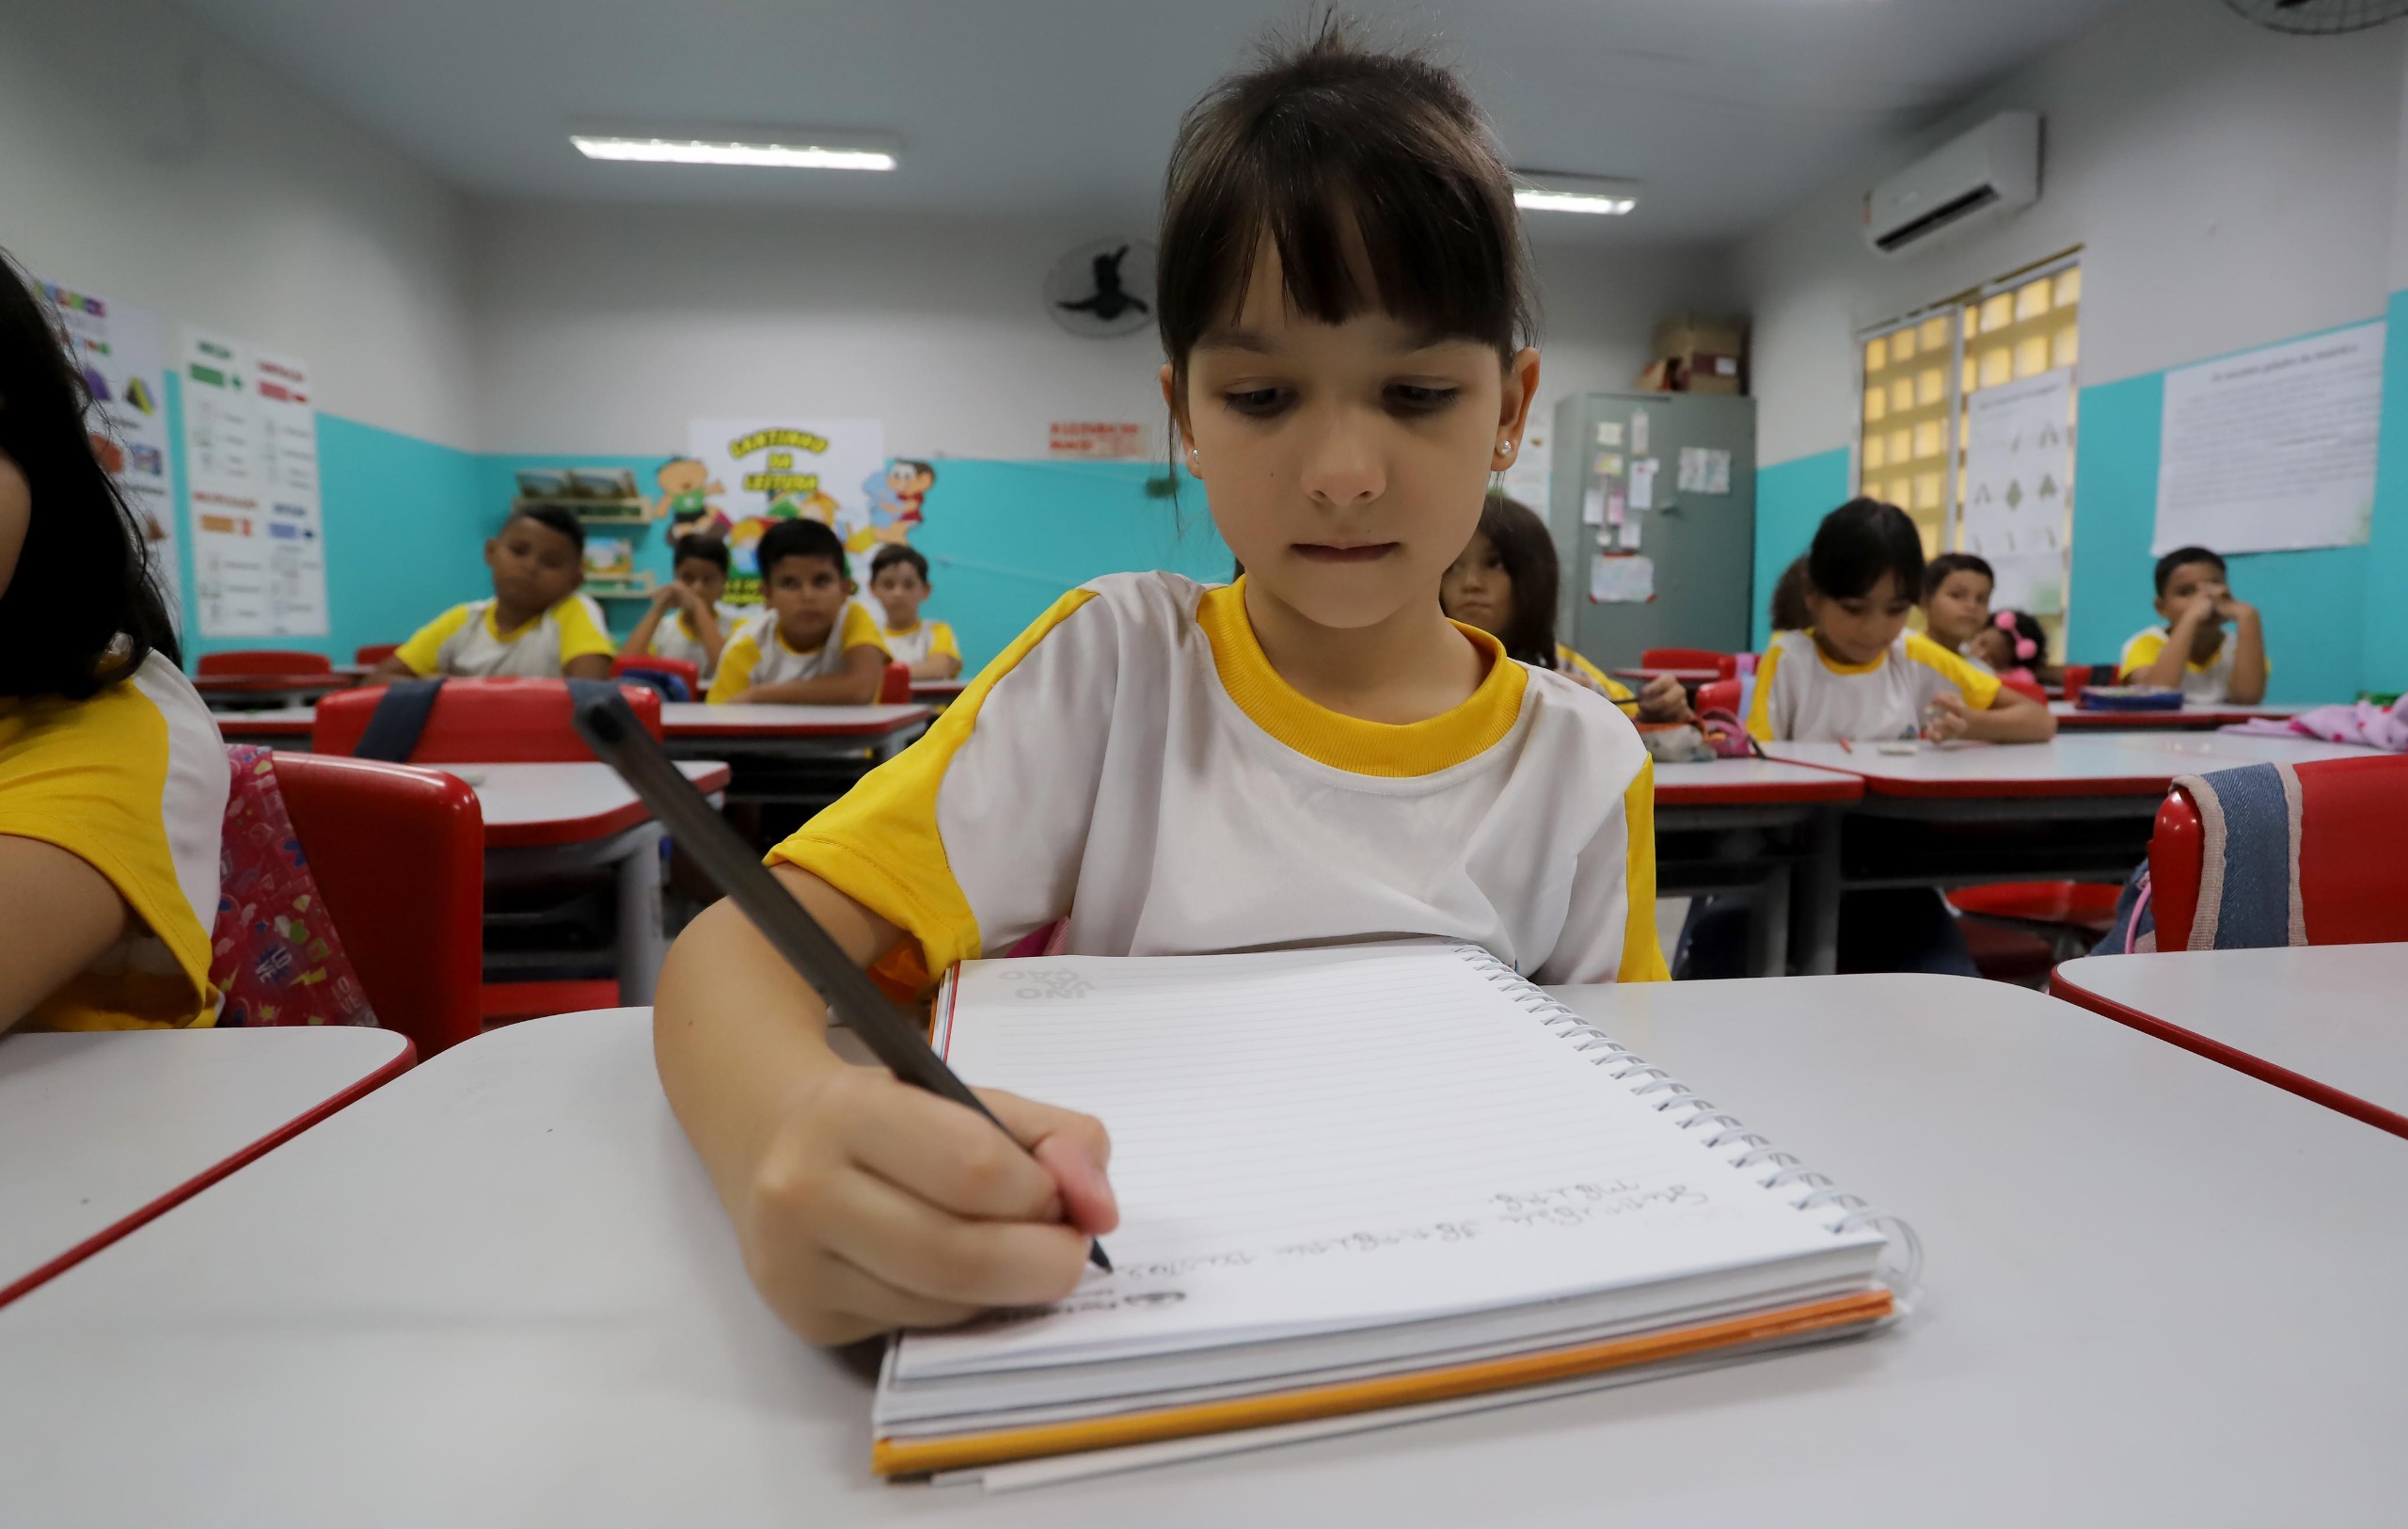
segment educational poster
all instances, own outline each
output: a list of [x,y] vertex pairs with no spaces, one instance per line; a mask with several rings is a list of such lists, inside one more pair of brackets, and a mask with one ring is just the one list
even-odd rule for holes
[[329,630],[314,406],[307,364],[226,337],[187,330],[183,349],[184,428],[195,567],[194,595],[199,633],[204,636],[324,636]]
[[87,424],[96,454],[122,492],[144,536],[154,580],[177,626],[182,626],[171,455],[164,400],[166,345],[163,323],[152,311],[53,283],[42,284],[59,324],[59,339],[92,396]]
[[866,588],[868,557],[884,542],[906,542],[922,519],[922,505],[938,474],[932,462],[886,456],[881,422],[786,417],[691,420],[688,473],[710,498],[702,529],[725,534],[733,565],[726,600],[752,605],[761,599],[756,548],[763,534],[779,519],[816,518],[833,527],[849,553],[855,578]]
[[2386,326],[2379,321],[2168,372],[2165,375],[2153,555],[2187,545],[2204,545],[2225,554],[2365,544],[2369,538]]
[[1962,547],[1990,563],[1997,576],[1991,606],[2050,615],[2065,610],[2073,462],[2071,430],[2073,388],[2071,369],[2060,369],[1972,392],[1968,400]]

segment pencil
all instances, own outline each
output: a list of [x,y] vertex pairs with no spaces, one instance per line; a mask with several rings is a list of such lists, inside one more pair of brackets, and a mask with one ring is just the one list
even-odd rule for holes
[[1852,745],[1846,738],[1841,738],[1838,741],[1844,752],[1853,754]]
[[[928,1045],[918,1025],[897,1009],[803,906],[784,888],[635,718],[616,686],[598,681],[571,681],[573,719],[579,735],[628,785],[771,945],[898,1079],[961,1105],[1011,1134]],[[1099,1241],[1090,1240],[1089,1262],[1107,1273],[1113,1267]]]

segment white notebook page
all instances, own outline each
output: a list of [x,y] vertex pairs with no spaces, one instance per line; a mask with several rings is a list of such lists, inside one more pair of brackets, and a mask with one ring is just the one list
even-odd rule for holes
[[1504,989],[1462,948],[1419,944],[1203,958],[1048,958],[974,963],[963,969],[945,1048],[964,1079],[1097,1114],[1114,1136],[1113,1177],[1124,1221],[1106,1240],[1117,1272],[1095,1273],[1061,1306],[948,1332],[911,1335],[895,1361],[901,1378],[1099,1358],[1412,1320],[1826,1253],[1844,1242],[1878,1247],[1877,1233],[1833,1234],[1839,1211],[1803,1212],[1727,1163],[1740,1149],[1707,1150],[1708,1129],[1680,1130],[1687,1111],[1658,1112],[1669,1093],[1634,1097],[1644,1079],[1614,1079],[1628,1059],[1603,1065],[1520,1003],[1545,999],[1529,988]]

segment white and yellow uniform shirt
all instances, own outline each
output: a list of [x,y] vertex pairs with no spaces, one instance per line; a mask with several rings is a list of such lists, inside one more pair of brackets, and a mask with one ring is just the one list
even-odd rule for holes
[[[2230,683],[2236,661],[2237,645],[2229,632],[2223,632],[2216,655],[2205,664],[2186,660],[2179,689],[2187,700],[2222,704],[2229,699]],[[2119,680],[2130,682],[2158,660],[2171,636],[2166,626],[2154,626],[2135,634],[2125,645],[2117,668]]]
[[574,594],[533,620],[506,634],[497,627],[495,600],[487,599],[453,607],[417,631],[396,650],[396,656],[420,677],[560,677],[570,661],[590,655],[615,656],[617,646],[609,636],[599,608],[586,597]]
[[1826,741],[1844,740],[1888,740],[1911,737],[1921,731],[1925,708],[1942,693],[1957,692],[1972,709],[1988,709],[2001,690],[1999,680],[1920,633],[1904,631],[1881,656],[1863,665],[1840,664],[1825,656],[1809,632],[1786,631],[1774,635],[1759,666],[1748,721],[1749,733],[1759,741]]
[[894,661],[915,665],[934,655],[949,655],[958,662],[962,656],[953,630],[946,622],[922,620],[907,630],[898,631],[893,628],[880,627],[884,645]]
[[745,621],[724,645],[720,667],[706,697],[710,702],[728,702],[753,686],[823,677],[842,673],[846,652],[863,645],[887,651],[876,620],[858,604],[848,603],[825,643],[805,652],[787,645],[775,613],[766,613]]
[[[717,669],[699,634],[695,632],[684,609],[678,609],[657,624],[649,645],[652,656],[695,664],[706,685]],[[719,625],[723,652],[739,627],[757,613],[757,608],[737,606],[721,602],[713,607]]]
[[1586,680],[1594,690],[1605,695],[1628,716],[1636,717],[1639,704],[1635,693],[1600,670],[1583,656],[1567,645],[1558,644],[1557,650],[1559,671],[1575,675]]
[[771,852],[836,886],[917,940],[884,973],[920,980],[1065,918],[1068,951],[1109,955],[1191,954],[1414,935],[1468,940],[1545,983],[1664,978],[1655,924],[1651,767],[1632,725],[1575,681],[1506,660],[1492,636],[1462,629],[1491,660],[1487,677],[1463,705],[1419,723],[1392,726],[1348,717],[1309,702],[1270,667],[1245,617],[1242,584],[1210,589],[1170,573],[1110,575],[1067,595],[985,669],[927,735]]
[[89,968],[35,1008],[26,1023],[40,1028],[93,1029],[179,1027],[214,1024],[219,996],[206,981],[218,900],[220,835],[230,789],[229,761],[217,727],[190,681],[164,657],[153,652],[129,677],[85,700],[0,697],[0,833],[53,844],[90,865],[111,884],[135,916],[124,937]]

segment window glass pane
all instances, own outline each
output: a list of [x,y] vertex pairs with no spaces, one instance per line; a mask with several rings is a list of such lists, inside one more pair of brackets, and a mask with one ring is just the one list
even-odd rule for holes
[[1926,561],[1937,556],[1941,550],[1938,526],[1932,522],[1921,522],[1918,527]]
[[1920,373],[1916,380],[1916,402],[1919,406],[1938,404],[1943,401],[1945,386],[1944,370],[1939,367],[1930,367]]
[[1982,303],[1982,332],[1990,333],[2013,322],[2013,294],[2002,293],[1988,298]]
[[2078,327],[2069,324],[2054,335],[2052,347],[2052,365],[2059,369],[2076,365],[2078,355]]
[[1890,406],[1894,410],[1904,410],[1913,407],[1913,386],[1910,378],[1900,377],[1890,385]]
[[1941,455],[1943,448],[1943,437],[1942,422],[1937,419],[1919,422],[1913,429],[1913,456],[1917,459]]
[[1910,432],[1904,427],[1891,432],[1888,437],[1888,456],[1893,468],[1904,468],[1913,455]]
[[1877,385],[1867,389],[1864,400],[1864,417],[1867,422],[1878,422],[1884,418],[1886,411],[1886,399],[1884,390]]
[[1919,344],[1925,351],[1945,347],[1950,342],[1950,316],[1943,314],[1925,319],[1919,327]]
[[1969,354],[1963,361],[1960,385],[1961,391],[1970,392],[1976,389],[1976,360]]
[[1940,508],[1943,477],[1940,472],[1925,472],[1915,479],[1914,502],[1916,509],[1932,510]]
[[1999,385],[2012,379],[2012,353],[2008,346],[2002,344],[1985,350],[1980,358],[1978,386],[1984,388]]
[[1877,337],[1866,342],[1864,356],[1864,368],[1868,374],[1879,371],[1887,365],[1887,339]]
[[2081,269],[2077,264],[2059,274],[2055,279],[2054,306],[2061,309],[2078,304],[2081,295]]
[[2019,377],[2029,376],[2048,369],[2049,343],[2045,336],[2031,336],[2017,342],[2015,349],[2015,374]]
[[1889,337],[1892,361],[1900,362],[1912,358],[1916,352],[1916,334],[1912,328],[1905,328],[1894,332]]
[[2020,321],[2045,314],[2050,310],[2052,281],[2046,278],[2029,283],[2017,290],[2015,295],[2014,317]]

